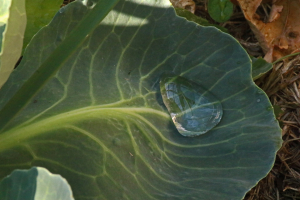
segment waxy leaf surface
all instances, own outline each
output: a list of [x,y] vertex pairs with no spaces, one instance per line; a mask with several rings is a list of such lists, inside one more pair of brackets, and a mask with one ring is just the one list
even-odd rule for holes
[[[29,168],[33,166],[43,166],[53,173],[60,174],[70,183],[76,200],[117,199],[138,200],[142,199],[199,200],[223,200],[242,199],[245,193],[267,174],[273,164],[276,152],[281,145],[280,130],[267,97],[252,81],[250,60],[246,52],[234,39],[213,27],[202,27],[176,15],[168,0],[125,1],[121,0],[100,25],[96,27],[76,49],[65,48],[66,55],[70,55],[56,75],[50,81],[45,83],[41,91],[33,97],[31,101],[0,133],[0,177],[4,177],[17,168]],[[160,77],[166,70],[197,83],[212,93],[221,102],[223,109],[223,117],[219,124],[205,134],[194,138],[184,137],[178,133],[162,100],[159,85]],[[58,45],[63,43],[72,30],[98,2],[94,1],[85,5],[78,2],[65,7],[58,13],[50,25],[40,31],[28,47],[20,65],[0,92],[0,109],[5,108],[5,105],[22,84],[47,58],[55,52]]]

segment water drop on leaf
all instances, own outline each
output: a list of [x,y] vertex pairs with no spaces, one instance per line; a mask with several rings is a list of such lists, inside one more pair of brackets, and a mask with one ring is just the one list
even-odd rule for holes
[[215,99],[217,98],[207,90],[203,89],[200,85],[183,77],[172,74],[164,74],[160,81],[160,87],[161,93],[164,103],[167,108],[169,112],[173,122],[180,134],[191,137],[197,136],[203,134],[207,132],[217,125],[220,121],[223,113],[222,106],[219,100]]

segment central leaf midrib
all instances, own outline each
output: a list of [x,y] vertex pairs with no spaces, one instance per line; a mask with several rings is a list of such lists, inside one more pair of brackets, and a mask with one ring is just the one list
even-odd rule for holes
[[133,114],[134,117],[136,117],[135,113],[143,113],[152,114],[157,117],[159,116],[167,120],[170,118],[168,114],[161,111],[150,108],[140,107],[122,107],[108,108],[104,108],[100,106],[91,106],[67,112],[62,113],[55,116],[51,117],[38,121],[32,123],[27,125],[22,124],[19,126],[9,130],[0,135],[0,143],[5,145],[0,146],[0,151],[2,151],[30,138],[46,132],[61,128],[67,124],[73,123],[79,121],[83,121],[85,117],[86,119],[93,118],[107,118],[111,113],[115,117],[123,118],[123,114]]

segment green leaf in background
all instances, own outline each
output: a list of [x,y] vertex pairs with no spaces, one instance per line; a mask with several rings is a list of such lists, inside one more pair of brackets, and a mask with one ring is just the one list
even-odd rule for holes
[[[41,65],[57,63],[61,68],[52,79],[45,79],[41,89],[12,121],[0,132],[0,177],[6,177],[13,169],[41,166],[66,178],[71,186],[76,200],[103,200],[107,199],[144,200],[158,199],[165,200],[237,200],[242,199],[246,192],[268,173],[274,163],[275,155],[281,144],[280,130],[267,96],[253,83],[251,75],[251,62],[246,52],[231,36],[211,27],[201,27],[176,15],[168,0],[133,0],[129,1],[121,0],[100,24],[91,29],[84,41],[73,48],[64,47],[66,58],[58,57],[62,62],[50,59],[68,39],[78,27],[78,23],[92,24],[84,18],[103,1],[83,2],[72,3],[60,10],[50,25],[42,29],[31,42],[24,55],[23,60],[0,92],[0,109],[4,109],[12,97],[23,84]],[[176,129],[162,100],[159,87],[160,75],[167,71],[171,71],[202,86],[209,91],[221,102],[223,109],[223,116],[219,124],[208,132],[200,136],[192,138],[181,136]]]
[[17,62],[21,55],[23,42],[23,38],[26,25],[26,21],[25,4],[24,0],[2,0],[0,3],[0,89],[7,80],[10,74],[13,70]]
[[208,0],[208,11],[211,17],[216,21],[222,23],[222,22],[226,22],[231,16],[233,12],[233,5],[231,1],[229,0]]
[[266,73],[270,70],[271,70],[273,66],[272,64],[267,62],[262,58],[256,58],[251,56],[252,64],[252,74],[253,80],[255,80],[262,76],[262,75]]
[[213,26],[226,33],[228,33],[228,30],[225,28],[221,26],[215,24],[211,24],[205,19],[197,16],[192,13],[191,12],[181,8],[175,8],[176,13],[177,15],[185,18],[190,21],[192,21],[202,26]]
[[70,187],[66,180],[59,175],[54,175],[44,168],[38,167],[34,167],[29,170],[14,170],[11,175],[8,176],[1,181],[0,182],[0,199],[3,200],[75,200],[72,196],[72,192]]
[[61,0],[26,0],[27,25],[26,28],[25,34],[24,36],[23,49],[25,49],[32,37],[44,26],[48,24],[59,9],[63,1]]
[[11,2],[11,1],[6,0],[8,1],[0,1],[0,52],[1,52],[3,40],[4,32],[7,22],[9,15],[9,10]]

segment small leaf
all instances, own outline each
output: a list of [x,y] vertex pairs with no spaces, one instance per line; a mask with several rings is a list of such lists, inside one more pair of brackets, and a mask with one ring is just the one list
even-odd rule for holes
[[70,187],[66,180],[59,175],[54,175],[44,168],[40,167],[34,167],[29,170],[13,170],[12,174],[3,179],[0,183],[0,200],[42,200],[73,200],[71,188]]
[[211,17],[216,21],[222,23],[222,22],[226,22],[231,16],[233,12],[233,5],[231,1],[229,0],[209,0],[208,3],[208,11]]
[[252,76],[253,80],[255,80],[262,76],[262,75],[266,73],[270,70],[271,70],[273,65],[270,63],[269,63],[262,58],[256,58],[251,56],[252,62]]
[[228,33],[228,30],[225,28],[221,26],[214,24],[209,23],[206,19],[200,17],[195,15],[192,13],[184,9],[180,8],[175,8],[176,14],[181,17],[183,17],[190,21],[192,21],[202,26],[213,26],[224,32]]
[[280,106],[278,105],[273,105],[274,113],[276,117],[276,118],[280,118],[280,116],[285,112],[282,111]]

